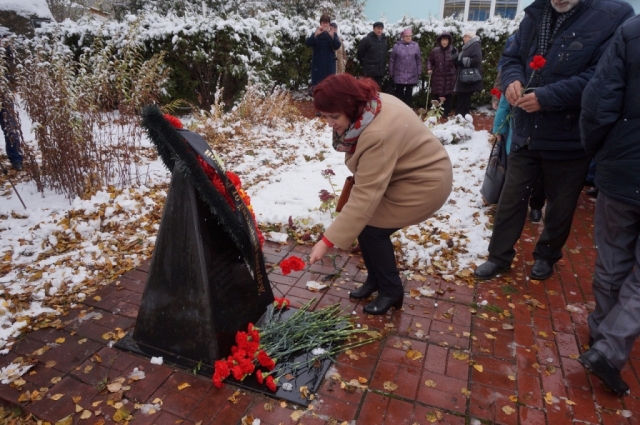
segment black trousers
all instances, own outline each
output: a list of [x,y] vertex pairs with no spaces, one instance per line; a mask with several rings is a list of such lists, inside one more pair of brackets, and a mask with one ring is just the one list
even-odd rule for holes
[[543,208],[545,201],[545,196],[544,189],[543,180],[541,177],[534,183],[531,195],[531,197],[529,201],[529,205],[532,210],[540,210]]
[[375,227],[367,225],[359,235],[358,240],[363,259],[368,272],[367,283],[375,285],[378,289],[379,296],[388,297],[398,297],[403,295],[403,288],[396,262],[394,251],[390,236],[399,229],[388,229]]
[[413,89],[415,85],[413,84],[395,84],[395,96],[401,100],[411,108],[412,108]]
[[499,201],[489,248],[489,261],[503,267],[509,267],[515,255],[514,246],[520,237],[526,220],[528,202],[533,186],[538,178],[542,177],[544,193],[547,198],[544,229],[536,245],[533,255],[535,259],[540,259],[556,263],[562,256],[562,249],[570,233],[571,225],[578,198],[582,189],[590,161],[590,157],[568,160],[553,160],[542,158],[539,151],[530,151],[526,147],[510,153],[505,184]]
[[458,93],[457,103],[456,110],[456,114],[459,114],[463,116],[468,115],[470,111],[472,91],[467,93]]

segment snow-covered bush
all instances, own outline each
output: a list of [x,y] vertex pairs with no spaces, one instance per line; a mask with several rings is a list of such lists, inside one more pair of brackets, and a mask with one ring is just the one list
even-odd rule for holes
[[[169,70],[169,82],[165,89],[164,102],[180,98],[206,109],[212,104],[217,86],[224,88],[225,103],[230,106],[237,100],[248,82],[297,90],[307,86],[310,78],[311,49],[305,46],[304,41],[318,25],[317,19],[287,16],[279,11],[257,12],[253,17],[232,14],[224,16],[196,13],[179,16],[147,12],[137,16],[130,15],[122,22],[101,23],[88,20],[77,22],[67,21],[49,26],[39,32],[39,37],[57,50],[68,48],[78,57],[86,48],[98,43],[110,43],[117,47],[133,44],[140,46],[145,59],[162,52]],[[507,37],[516,30],[519,19],[511,20],[496,17],[486,22],[461,22],[450,19],[440,20],[434,19],[422,20],[407,18],[395,23],[384,23],[390,51],[404,27],[412,27],[424,61],[435,44],[436,36],[443,31],[450,32],[458,49],[462,44],[461,34],[470,29],[476,30],[481,39],[484,57],[483,64],[485,91],[476,96],[475,102],[488,102],[497,71],[497,65]],[[373,24],[360,18],[342,19],[338,17],[336,21],[348,55],[347,72],[360,75],[360,67],[356,60],[357,45],[371,30]],[[426,98],[426,78],[419,85],[420,91],[415,100],[419,105]]]

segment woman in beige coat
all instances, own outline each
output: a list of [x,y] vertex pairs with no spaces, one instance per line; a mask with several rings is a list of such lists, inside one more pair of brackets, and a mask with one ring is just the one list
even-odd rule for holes
[[314,89],[314,106],[334,130],[333,145],[336,150],[345,153],[345,163],[354,176],[355,182],[348,202],[311,252],[310,264],[322,259],[333,245],[346,250],[357,237],[368,274],[367,279],[363,286],[349,294],[352,299],[366,299],[377,291],[378,297],[364,307],[364,312],[370,314],[384,314],[392,307],[398,309],[402,307],[404,293],[390,236],[399,229],[422,222],[443,206],[452,189],[452,168],[450,160],[442,144],[408,106],[393,96],[381,93],[376,83],[370,79],[356,79],[348,74],[329,76]]

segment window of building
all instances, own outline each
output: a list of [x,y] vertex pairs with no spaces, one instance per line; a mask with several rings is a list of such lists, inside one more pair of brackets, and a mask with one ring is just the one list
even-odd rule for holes
[[515,17],[518,7],[519,0],[444,0],[443,14],[443,18],[452,17],[465,21],[485,21],[494,16],[501,16],[510,19]]

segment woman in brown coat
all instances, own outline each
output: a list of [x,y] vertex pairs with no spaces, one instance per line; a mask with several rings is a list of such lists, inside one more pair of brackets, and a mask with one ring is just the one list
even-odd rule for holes
[[355,181],[348,202],[311,252],[310,264],[320,260],[333,245],[346,250],[357,237],[368,274],[367,279],[363,286],[349,294],[352,299],[366,299],[377,291],[378,297],[364,307],[364,312],[370,314],[384,314],[392,307],[398,309],[402,307],[404,293],[390,236],[399,229],[425,221],[444,204],[452,189],[452,166],[446,151],[440,142],[408,106],[393,96],[381,93],[376,83],[368,78],[358,80],[348,74],[329,76],[313,90],[314,106],[334,130],[333,145],[336,150],[345,153],[345,163],[354,176]]
[[426,64],[427,74],[431,76],[430,88],[431,88],[432,99],[441,101],[443,109],[444,117],[448,116],[451,109],[451,103],[457,76],[457,70],[456,66],[457,52],[452,43],[452,37],[448,32],[444,32],[437,37],[436,42],[437,46],[431,52]]

